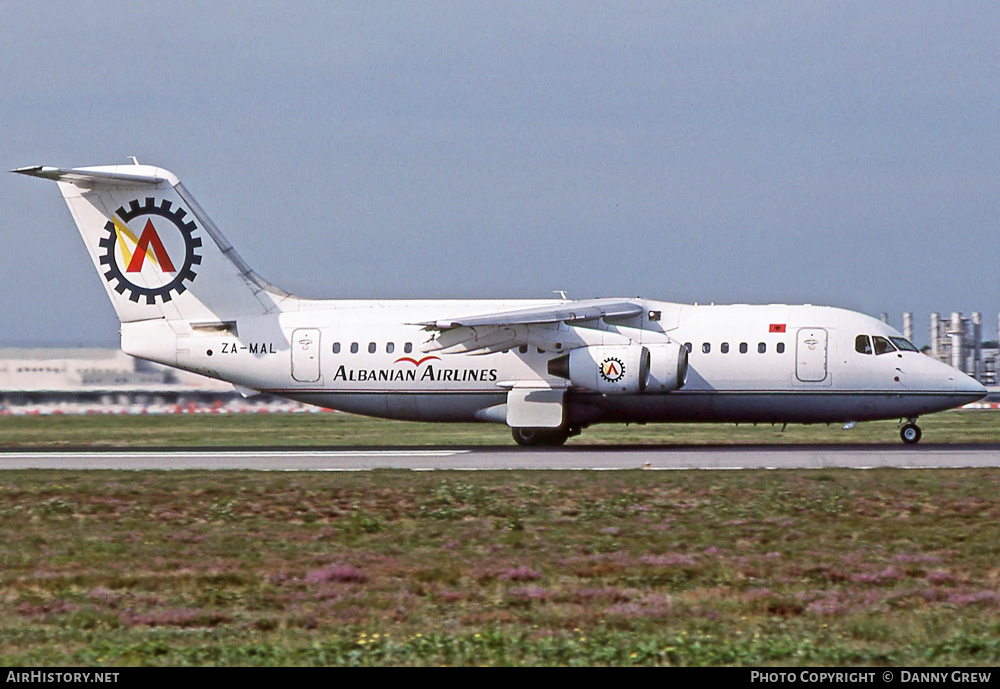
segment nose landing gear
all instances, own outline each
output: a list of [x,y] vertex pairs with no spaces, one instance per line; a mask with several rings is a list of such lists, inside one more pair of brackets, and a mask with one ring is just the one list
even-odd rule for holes
[[900,427],[900,436],[903,442],[907,444],[915,444],[920,441],[922,434],[921,429],[917,426],[915,418],[909,418]]

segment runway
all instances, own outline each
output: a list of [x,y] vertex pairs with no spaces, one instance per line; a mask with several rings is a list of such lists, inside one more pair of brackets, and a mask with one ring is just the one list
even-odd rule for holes
[[0,451],[0,470],[127,470],[132,471],[155,470],[345,471],[370,471],[379,469],[477,471],[502,470],[692,470],[805,469],[843,468],[856,469],[892,468],[909,469],[981,468],[1000,467],[1000,444],[937,445],[929,444],[915,447],[886,445],[734,446],[662,446],[570,447],[554,449],[530,449],[505,447],[397,448],[274,449],[197,449],[18,451]]

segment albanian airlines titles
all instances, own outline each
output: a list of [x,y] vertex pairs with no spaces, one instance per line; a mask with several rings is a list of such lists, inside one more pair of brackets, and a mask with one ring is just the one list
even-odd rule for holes
[[427,365],[419,375],[416,369],[346,369],[345,365],[340,365],[333,377],[333,381],[340,380],[358,382],[430,381],[435,382],[496,382],[498,378],[498,369],[465,369],[437,368],[432,365]]

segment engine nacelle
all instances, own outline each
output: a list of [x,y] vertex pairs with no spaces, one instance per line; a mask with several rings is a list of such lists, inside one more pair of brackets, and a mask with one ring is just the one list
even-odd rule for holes
[[686,382],[688,371],[688,349],[676,341],[662,344],[652,344],[646,345],[650,353],[650,361],[649,376],[646,386],[647,392],[670,392],[680,389]]
[[679,389],[686,381],[688,369],[688,350],[677,342],[663,344],[597,345],[573,349],[566,355],[550,360],[548,364],[548,373],[570,380],[574,385],[606,394],[637,394],[645,391],[658,392],[667,392]]
[[548,365],[548,373],[570,380],[574,385],[607,394],[636,394],[644,391],[649,378],[650,364],[650,352],[646,347],[636,344],[629,345],[597,345],[573,349],[568,354],[550,361]]

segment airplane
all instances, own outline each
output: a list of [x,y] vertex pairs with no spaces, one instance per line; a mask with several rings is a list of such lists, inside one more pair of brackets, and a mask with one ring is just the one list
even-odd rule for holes
[[519,446],[555,446],[597,423],[693,422],[847,424],[880,419],[900,419],[900,438],[910,445],[922,439],[917,417],[982,399],[987,389],[962,372],[923,354],[897,331],[873,317],[838,308],[808,305],[691,305],[636,298],[509,300],[318,300],[299,298],[269,283],[250,268],[172,172],[133,160],[131,164],[76,168],[24,167],[12,172],[56,181],[121,323],[121,349],[130,355],[232,383],[244,395],[267,393],[330,409],[395,420],[506,423]]

